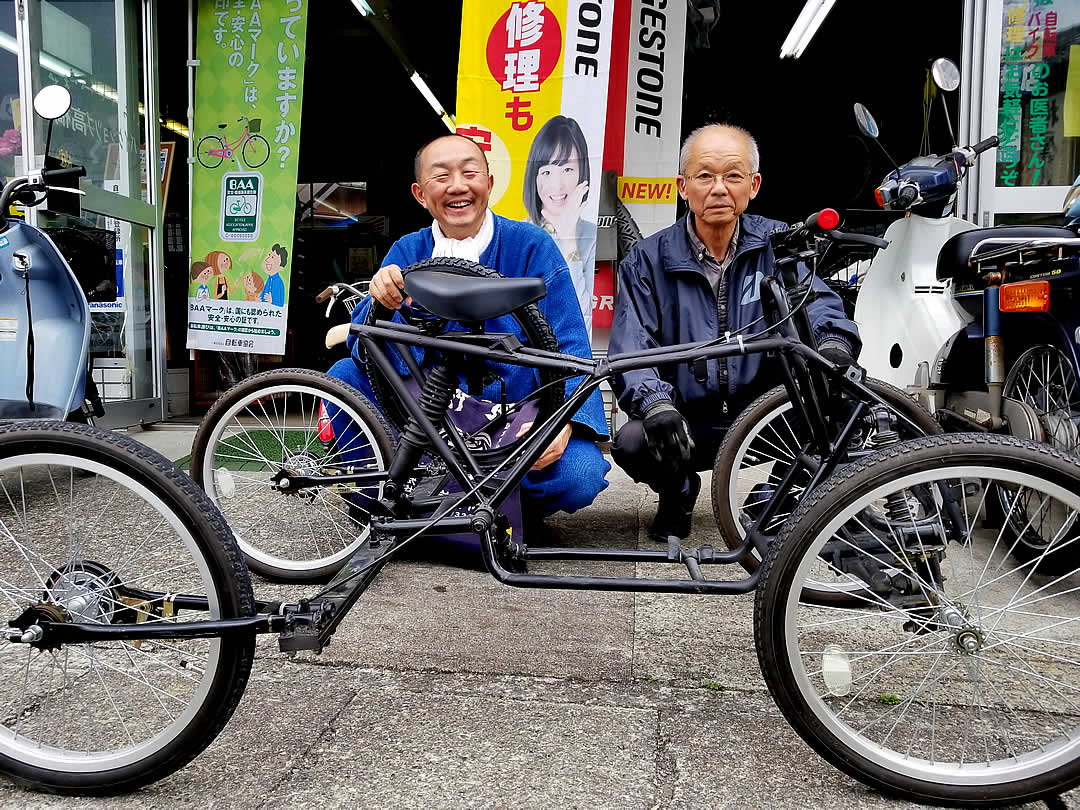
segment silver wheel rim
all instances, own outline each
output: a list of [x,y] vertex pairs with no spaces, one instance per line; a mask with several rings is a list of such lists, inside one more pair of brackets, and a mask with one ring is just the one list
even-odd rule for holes
[[1046,433],[1048,444],[1069,452],[1076,452],[1080,447],[1080,386],[1069,358],[1056,347],[1044,345],[1030,348],[1020,355],[1007,376],[1003,390],[1004,395],[1024,402],[1035,410]]
[[[169,621],[153,611],[162,607],[145,602],[132,605],[97,587],[85,589],[99,598],[93,610],[75,598],[74,580],[99,585],[103,578],[85,575],[90,561],[108,567],[116,578],[110,583],[165,593],[196,593],[208,596],[208,612],[183,612],[185,621],[221,617],[220,603],[206,559],[185,524],[161,499],[131,477],[97,462],[60,454],[33,454],[0,459],[0,558],[0,601],[13,620],[26,606],[59,597],[74,618],[99,623],[139,616],[148,623]],[[185,730],[202,707],[218,671],[221,639],[195,639],[157,643],[124,641],[66,645],[51,651],[0,638],[0,670],[5,700],[0,721],[0,753],[28,765],[52,771],[91,773],[132,765],[166,748]],[[99,559],[110,542],[120,552],[115,560]],[[158,570],[134,570],[142,559]],[[130,701],[144,699],[137,712]]]
[[[765,500],[746,504],[745,499],[752,496],[752,490],[755,485],[762,484],[778,485],[781,477],[773,473],[776,465],[794,461],[794,452],[787,441],[799,442],[787,415],[794,409],[790,400],[785,399],[780,405],[769,412],[751,428],[742,444],[737,448],[733,465],[734,474],[729,477],[728,496],[728,509],[739,503],[738,511],[732,513],[741,540],[745,538],[745,530],[739,517],[743,512],[746,505],[757,505]],[[812,579],[806,584],[809,591],[822,590],[834,593],[839,589],[826,577],[827,571],[821,570],[822,583]],[[765,459],[762,463],[744,467],[743,463],[755,442],[765,446],[758,450],[759,457]],[[790,511],[775,515],[767,530],[777,531],[790,515]],[[792,491],[801,497],[806,488],[796,484]],[[753,558],[760,562],[760,554],[752,549]],[[753,471],[744,481],[744,471]],[[782,424],[777,427],[776,420],[781,418]]]
[[[753,496],[752,490],[755,485],[762,484],[778,485],[781,477],[773,472],[777,464],[789,463],[795,460],[794,452],[787,440],[798,441],[786,415],[793,410],[791,400],[785,400],[751,428],[742,444],[736,450],[733,466],[733,474],[729,477],[728,496],[728,508],[731,512],[740,537],[745,539],[745,531],[739,517],[745,510],[745,506],[755,506],[764,503],[767,499],[746,503],[746,499]],[[765,446],[757,453],[763,460],[756,464],[743,466],[748,454],[755,443]],[[769,525],[777,528],[790,513],[783,513],[773,518],[780,522]],[[782,426],[775,425],[777,419],[782,419]],[[800,496],[803,488],[796,488]]]
[[[344,563],[367,538],[370,531],[369,515],[346,499],[354,492],[381,498],[382,484],[335,489],[326,487],[302,497],[284,495],[272,489],[270,478],[281,468],[283,457],[292,466],[315,472],[323,465],[340,462],[355,455],[370,456],[375,469],[386,470],[386,461],[369,426],[352,407],[337,395],[300,383],[272,385],[257,391],[227,409],[217,421],[209,437],[201,471],[204,488],[229,522],[240,548],[248,558],[266,566],[305,573]],[[326,448],[319,437],[319,402],[331,403],[360,430],[336,451]]]
[[[1037,776],[1074,762],[1080,753],[1080,613],[1080,574],[1044,578],[1035,574],[1038,561],[1014,562],[1002,531],[976,528],[987,503],[987,467],[945,467],[939,469],[910,475],[879,487],[846,506],[806,548],[787,595],[784,610],[786,655],[799,691],[809,710],[829,731],[862,756],[880,766],[909,777],[953,785],[986,786]],[[984,481],[976,496],[963,499],[963,510],[970,542],[965,546],[949,543],[945,586],[936,590],[923,580],[916,587],[939,594],[934,618],[877,604],[867,595],[859,608],[832,608],[799,604],[799,584],[818,563],[818,553],[841,527],[892,492],[946,478]],[[992,480],[1018,494],[1026,487],[1065,506],[1071,514],[1058,544],[1080,543],[1080,496],[1034,476],[994,467]],[[1031,750],[1020,751],[1007,734],[995,743],[1005,756],[990,753],[991,700],[999,700],[1011,723],[1033,714],[1055,731]],[[946,676],[967,688],[973,716],[967,724],[936,729],[936,719],[957,710],[957,705],[938,701],[938,689]],[[1073,676],[1047,677],[1021,656],[1034,650],[1040,644],[1051,667],[1066,667]],[[880,674],[893,667],[910,667],[915,674],[903,673],[913,689],[890,691]],[[904,620],[913,620],[925,633],[895,632]],[[983,735],[986,756],[979,760],[977,746],[969,739],[973,732]],[[882,646],[878,649],[849,637],[858,631]],[[945,759],[959,738],[963,752],[956,761]],[[976,652],[961,652],[960,639],[966,641],[978,640]],[[849,692],[827,684],[826,668],[842,688],[846,677]],[[961,585],[963,567],[971,571],[973,587]],[[1038,689],[1021,683],[1021,676],[1036,676]],[[958,616],[955,626],[948,626],[939,617]],[[902,743],[912,723],[917,723],[905,748]],[[1002,606],[992,601],[1002,594],[1009,598]],[[930,667],[921,681],[917,679],[923,665]],[[871,731],[883,739],[875,741],[866,732]],[[829,638],[843,640],[843,644],[829,644]],[[1060,702],[1065,712],[1050,710]],[[1021,696],[1032,708],[1019,706]],[[998,677],[982,678],[984,670]]]

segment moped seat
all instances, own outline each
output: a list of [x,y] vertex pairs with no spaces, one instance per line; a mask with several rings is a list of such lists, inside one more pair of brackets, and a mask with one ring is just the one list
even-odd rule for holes
[[[1034,238],[1069,239],[1077,239],[1077,233],[1069,228],[1054,226],[1002,226],[974,229],[957,234],[948,239],[939,251],[935,274],[940,282],[950,279],[969,282],[974,281],[984,273],[987,268],[980,269],[977,264],[969,264],[972,251],[981,241],[992,238],[1015,240],[1017,245]],[[997,250],[1005,246],[1004,244],[986,245],[986,250]]]
[[404,287],[406,295],[438,317],[461,323],[478,323],[505,315],[523,306],[536,302],[546,295],[546,285],[542,279],[533,277],[513,278],[482,278],[460,275],[451,271],[430,270],[426,269],[409,272],[404,276]]

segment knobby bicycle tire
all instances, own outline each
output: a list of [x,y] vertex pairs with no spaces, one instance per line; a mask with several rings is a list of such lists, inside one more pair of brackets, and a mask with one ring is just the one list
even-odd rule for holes
[[[988,494],[998,486],[1047,494],[1074,515],[1079,508],[1080,459],[1040,443],[982,433],[942,435],[902,442],[844,467],[803,500],[766,556],[754,607],[755,641],[762,674],[779,708],[799,735],[831,764],[882,792],[925,803],[989,807],[1024,803],[1064,793],[1080,784],[1080,732],[1074,702],[1061,688],[1074,695],[1079,664],[1068,650],[1076,647],[1080,617],[1071,578],[1032,578],[1029,564],[1002,571],[1011,554],[1001,532],[982,523]],[[893,552],[893,576],[914,572],[916,604],[898,608],[875,592],[853,611],[804,604],[798,578],[820,563],[827,542],[859,550],[852,533],[893,493],[931,493],[937,496],[921,502],[930,525],[941,522],[941,486],[960,496],[961,505],[945,523],[964,522],[964,531],[945,543],[939,574],[925,574],[923,543]],[[899,549],[896,526],[914,525],[914,510],[876,533],[880,542]],[[1033,730],[1013,727],[1030,721]],[[1069,648],[1054,656],[1054,646]],[[1068,541],[1080,542],[1073,529]],[[1023,684],[1034,677],[1035,688]]]
[[[548,322],[536,304],[530,304],[509,313],[520,329],[522,341],[528,347],[555,352],[559,351],[558,342]],[[379,408],[399,431],[404,429],[408,415],[399,404],[374,362],[364,354],[364,370],[368,377]],[[482,265],[461,258],[431,258],[413,264],[402,271],[403,276],[414,271],[427,269],[483,278],[502,278],[499,273]],[[564,403],[565,387],[559,380],[563,375],[548,369],[535,369],[538,387],[547,386],[538,398],[537,425]],[[377,320],[390,320],[394,313],[372,297],[365,321],[366,325],[374,325]]]
[[[191,480],[161,455],[132,439],[83,425],[59,422],[23,422],[0,428],[0,485],[7,471],[18,471],[18,492],[8,482],[3,488],[16,499],[28,524],[38,516],[42,521],[35,537],[34,582],[48,581],[44,600],[64,607],[69,620],[98,624],[137,623],[140,610],[152,621],[170,621],[162,605],[159,619],[150,602],[120,602],[117,594],[133,586],[158,590],[162,581],[184,582],[176,567],[163,564],[171,547],[191,558],[189,565],[220,620],[254,615],[255,605],[246,565],[221,514]],[[45,693],[21,714],[21,729],[5,728],[0,736],[0,770],[22,786],[59,793],[103,796],[129,792],[171,774],[188,763],[219,734],[238,705],[250,672],[254,651],[254,634],[233,634],[226,638],[162,642],[97,641],[92,644],[63,644],[54,650],[40,649],[38,660],[59,659],[53,668],[27,660],[25,668],[41,668],[30,682]],[[70,687],[84,695],[100,687],[109,698],[74,695],[65,725],[48,741],[49,701],[60,703],[68,687],[70,665]],[[76,534],[56,539],[55,561],[45,557],[56,523],[51,513],[69,500],[80,506],[67,516]],[[86,594],[70,599],[75,583],[106,582],[109,587],[85,592],[98,594],[98,619],[83,615],[92,602]],[[166,708],[160,696],[190,688],[192,703],[184,710]],[[27,701],[25,681],[5,676],[0,694],[9,706],[20,686]],[[1,587],[6,590],[18,581],[20,558],[4,553],[8,560]],[[29,644],[17,644],[0,640],[0,661],[32,650]],[[90,747],[78,742],[79,729],[93,722],[97,739]],[[121,508],[137,502],[159,510],[160,519]],[[160,732],[152,724],[140,742],[132,736],[146,729],[155,714],[162,715]],[[205,662],[187,655],[185,643],[200,651],[206,642]],[[116,559],[105,559],[101,553],[110,538],[116,545]],[[130,731],[119,705],[139,720]],[[133,712],[131,703],[145,694],[144,713]],[[170,679],[165,690],[153,687],[150,677]],[[186,659],[193,668],[190,678],[179,675]],[[107,724],[119,719],[123,732],[109,732]],[[120,683],[120,693],[108,692],[108,682]],[[39,741],[30,741],[31,728],[38,729]],[[89,661],[88,678],[78,675]],[[92,663],[102,662],[95,678]],[[17,542],[13,534],[0,546]],[[43,483],[35,495],[34,478]],[[131,536],[141,528],[147,537]],[[52,477],[62,475],[59,488]],[[67,466],[69,481],[61,473]]]

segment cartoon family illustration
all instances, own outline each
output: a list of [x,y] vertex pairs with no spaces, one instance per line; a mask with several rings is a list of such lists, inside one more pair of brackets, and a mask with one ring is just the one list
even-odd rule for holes
[[286,285],[279,273],[288,265],[288,249],[276,242],[264,258],[261,265],[263,274],[252,268],[241,272],[236,285],[230,280],[228,274],[233,268],[233,259],[227,252],[220,250],[211,251],[203,261],[193,261],[190,273],[192,283],[197,285],[192,296],[197,300],[209,299],[242,300],[266,303],[280,307],[285,305]]

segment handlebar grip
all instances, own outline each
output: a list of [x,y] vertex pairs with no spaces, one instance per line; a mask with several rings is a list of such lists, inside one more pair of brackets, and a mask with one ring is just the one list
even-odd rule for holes
[[327,287],[314,298],[317,303],[322,303],[332,296],[334,293],[333,287]]
[[977,155],[991,148],[997,147],[1000,142],[998,136],[994,135],[970,147],[973,152]]
[[839,213],[835,210],[830,208],[826,208],[812,215],[805,220],[802,227],[807,231],[814,232],[830,231],[834,229],[839,225],[840,219]]
[[890,243],[884,239],[867,234],[852,233],[833,230],[829,236],[835,242],[854,244],[859,244],[880,249],[884,249],[888,247]]
[[909,207],[915,203],[919,196],[919,190],[913,185],[907,184],[901,186],[897,193],[897,200],[901,207],[905,208]]
[[42,173],[42,177],[47,183],[56,180],[74,180],[86,176],[86,168],[83,166],[75,166],[68,168],[45,170]]

